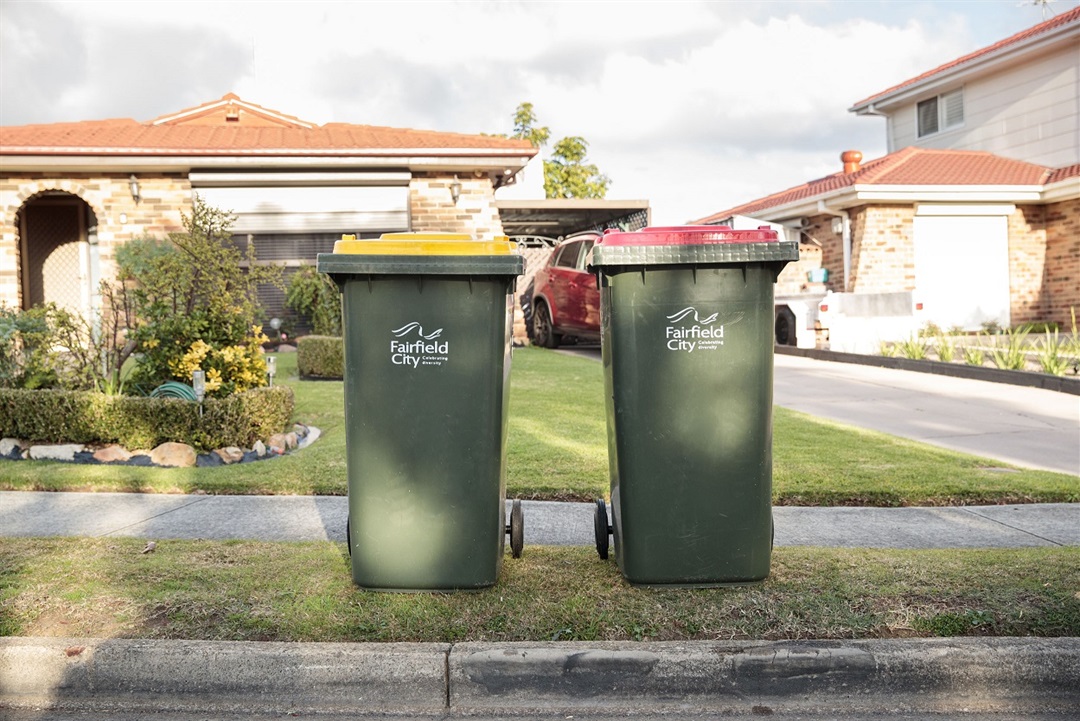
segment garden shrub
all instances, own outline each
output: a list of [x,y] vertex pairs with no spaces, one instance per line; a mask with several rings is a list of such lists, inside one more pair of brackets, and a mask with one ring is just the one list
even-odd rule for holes
[[169,380],[190,382],[193,369],[205,370],[207,396],[222,396],[267,384],[265,362],[259,347],[268,340],[261,330],[258,290],[261,283],[283,287],[281,266],[257,264],[252,245],[244,255],[233,242],[230,229],[234,219],[231,214],[208,206],[196,195],[191,216],[183,216],[185,232],[170,233],[167,244],[146,238],[126,244],[117,252],[118,278],[117,294],[129,302],[134,323],[128,335],[140,356],[130,381],[145,393]]
[[342,379],[344,374],[344,353],[343,338],[334,336],[322,336],[310,335],[299,338],[297,342],[297,356],[298,371],[301,378],[315,378]]
[[40,388],[89,389],[97,388],[102,378],[99,346],[94,341],[90,326],[85,319],[53,303],[24,310],[0,306],[0,387],[35,389]]
[[286,295],[286,305],[297,312],[310,318],[315,336],[340,336],[342,332],[341,321],[342,314],[340,292],[336,285],[326,274],[320,273],[312,266],[304,266],[294,273],[290,280]]
[[0,389],[0,437],[12,437],[33,442],[95,444],[117,443],[131,450],[149,449],[168,441],[187,443],[202,451],[229,446],[249,448],[257,441],[283,431],[292,418],[295,402],[292,389],[284,385],[250,390],[223,398],[206,398],[201,417],[198,404],[178,399],[120,396],[85,391]]

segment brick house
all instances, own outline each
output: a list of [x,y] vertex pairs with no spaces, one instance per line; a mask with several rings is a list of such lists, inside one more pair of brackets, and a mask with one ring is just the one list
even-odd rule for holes
[[824,269],[828,276],[821,290],[859,294],[911,293],[922,309],[922,321],[973,330],[990,321],[1006,326],[1052,320],[1068,328],[1071,308],[1080,313],[1080,68],[1080,12],[1077,8],[858,102],[850,109],[858,114],[885,117],[890,153],[864,163],[861,152],[843,152],[840,172],[701,218],[698,223],[729,223],[742,217],[782,226],[800,240],[801,260],[785,269],[777,289],[778,296],[819,290],[808,278],[810,271]]
[[[121,119],[0,128],[0,303],[21,308],[49,301],[84,312],[96,307],[98,282],[113,275],[116,248],[128,240],[145,236],[163,237],[182,228],[182,214],[190,211],[195,193],[214,206],[236,213],[236,240],[254,244],[259,260],[281,262],[294,270],[330,249],[343,232],[371,238],[392,231],[462,232],[485,238],[504,233],[494,191],[510,183],[538,152],[527,141],[475,135],[335,123],[320,126],[228,95],[218,100],[145,122]],[[262,298],[269,314],[280,313],[284,302],[279,291]]]

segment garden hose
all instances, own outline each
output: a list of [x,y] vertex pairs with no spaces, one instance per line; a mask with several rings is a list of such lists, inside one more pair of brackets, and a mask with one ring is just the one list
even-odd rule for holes
[[157,387],[150,393],[150,397],[159,398],[177,398],[194,402],[198,401],[197,397],[192,387],[184,383],[173,381],[169,381]]

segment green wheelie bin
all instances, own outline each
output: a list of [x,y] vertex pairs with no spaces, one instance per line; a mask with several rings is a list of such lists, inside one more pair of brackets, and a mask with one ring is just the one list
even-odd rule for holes
[[626,232],[608,231],[593,249],[591,263],[601,289],[601,331],[609,454],[611,519],[603,499],[596,501],[595,524],[597,551],[607,558],[609,531],[613,535],[616,560],[625,578],[633,584],[701,587],[750,584],[763,581],[769,574],[773,533],[771,501],[772,468],[773,286],[781,269],[799,256],[796,242],[781,242],[769,227],[740,232],[724,226],[686,226]]
[[520,556],[523,533],[521,505],[514,501],[507,526],[505,503],[505,455],[514,285],[523,268],[523,259],[506,237],[484,242],[463,234],[396,234],[370,240],[342,239],[331,254],[319,254],[316,267],[335,281],[342,293],[345,364],[344,382],[349,513],[346,532],[353,580],[361,588],[394,591],[475,590],[495,584],[500,570],[508,532],[514,557]]

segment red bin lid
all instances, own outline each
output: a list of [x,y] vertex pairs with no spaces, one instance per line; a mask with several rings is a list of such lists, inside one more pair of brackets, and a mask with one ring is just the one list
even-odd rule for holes
[[719,243],[736,244],[771,242],[779,242],[777,232],[768,226],[762,226],[754,230],[733,230],[730,226],[714,225],[695,225],[690,226],[648,227],[638,231],[627,232],[610,229],[605,231],[600,243],[609,246],[658,246],[715,244]]

